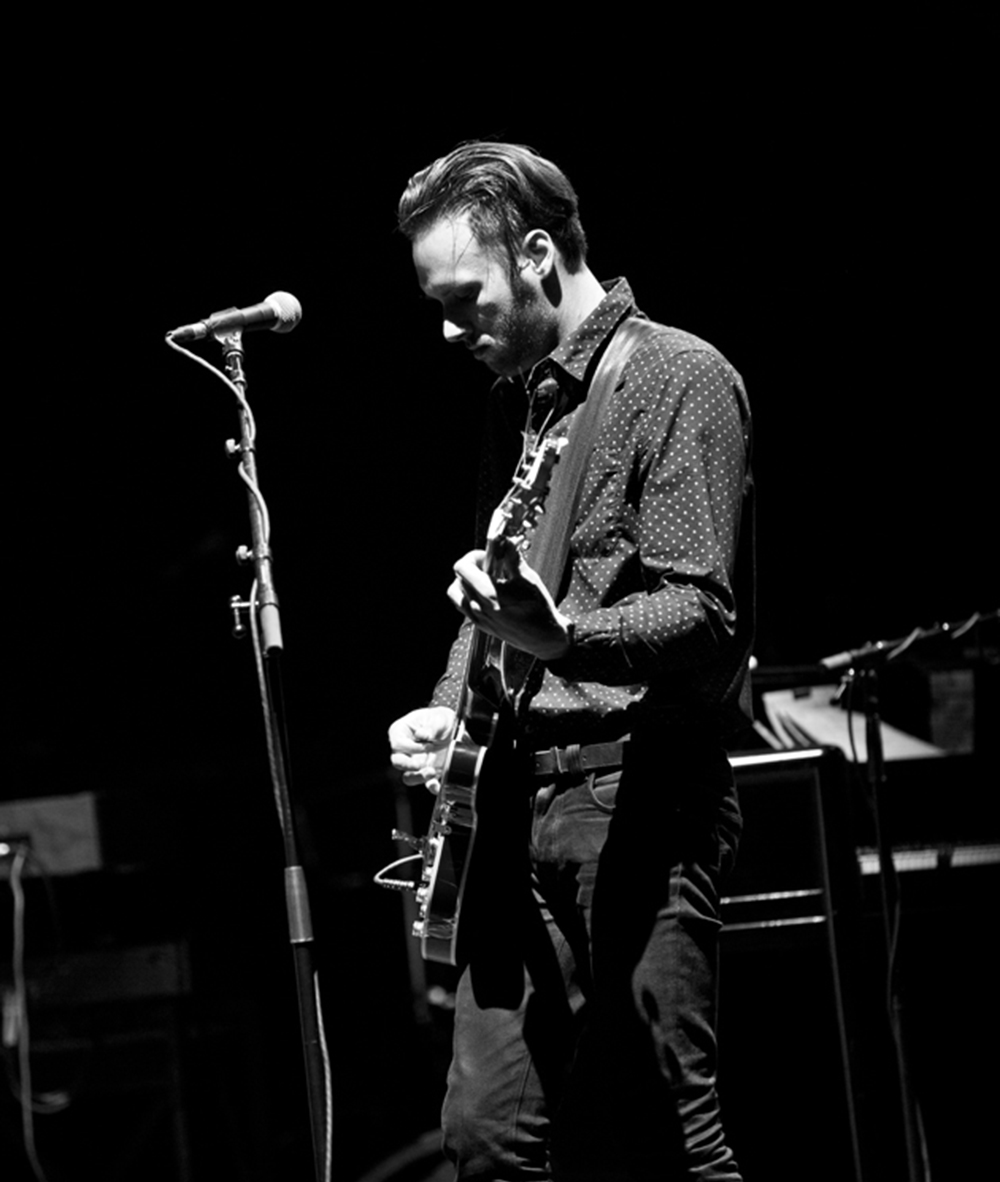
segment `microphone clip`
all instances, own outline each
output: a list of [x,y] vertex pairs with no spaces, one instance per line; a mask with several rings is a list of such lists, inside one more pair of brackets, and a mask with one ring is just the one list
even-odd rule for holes
[[[219,343],[222,348],[224,358],[228,359],[231,355],[241,359],[244,353],[242,344],[243,332],[239,327],[220,329],[211,333],[212,337]],[[232,380],[236,380],[231,373],[230,376]]]

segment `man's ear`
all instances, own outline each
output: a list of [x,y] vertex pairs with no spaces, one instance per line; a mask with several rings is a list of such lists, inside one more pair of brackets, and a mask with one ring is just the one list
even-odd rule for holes
[[556,258],[556,247],[550,235],[545,230],[535,229],[529,231],[524,237],[521,250],[522,258],[526,260],[525,264],[543,281],[555,270]]

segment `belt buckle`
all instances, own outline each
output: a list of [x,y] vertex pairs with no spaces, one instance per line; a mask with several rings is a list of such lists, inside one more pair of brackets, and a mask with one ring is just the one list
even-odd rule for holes
[[581,754],[581,746],[577,744],[571,744],[564,749],[552,748],[558,775],[576,775],[583,774],[584,770]]

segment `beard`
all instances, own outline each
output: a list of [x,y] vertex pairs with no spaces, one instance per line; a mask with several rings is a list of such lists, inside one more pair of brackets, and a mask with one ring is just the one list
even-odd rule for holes
[[558,343],[558,329],[555,315],[549,307],[542,302],[535,288],[516,274],[512,278],[510,303],[498,315],[488,335],[493,342],[483,359],[490,369],[502,376],[508,377],[528,369],[554,349]]

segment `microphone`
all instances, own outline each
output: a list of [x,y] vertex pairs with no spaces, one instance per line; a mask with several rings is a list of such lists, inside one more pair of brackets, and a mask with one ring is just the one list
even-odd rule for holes
[[850,667],[857,663],[862,663],[884,651],[889,651],[885,645],[867,645],[862,648],[844,651],[820,659],[819,664],[829,670],[834,671]]
[[237,329],[247,330],[268,329],[281,333],[289,332],[301,321],[302,309],[298,299],[289,293],[280,291],[271,294],[263,302],[250,307],[239,309],[234,308],[215,313],[203,321],[183,326],[170,331],[166,336],[175,341],[196,341],[216,333]]

